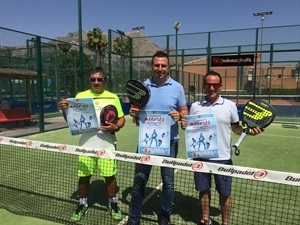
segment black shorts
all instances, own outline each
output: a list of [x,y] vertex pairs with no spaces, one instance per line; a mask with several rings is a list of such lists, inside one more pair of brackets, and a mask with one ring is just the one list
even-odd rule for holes
[[[221,196],[230,196],[231,192],[232,178],[231,176],[218,175],[218,174],[205,173],[195,172],[194,174],[195,186],[197,191],[203,191],[207,190],[211,188],[211,176],[213,175],[215,180],[216,188],[216,189]],[[232,160],[212,160],[198,159],[194,159],[194,160],[220,164],[233,165]]]

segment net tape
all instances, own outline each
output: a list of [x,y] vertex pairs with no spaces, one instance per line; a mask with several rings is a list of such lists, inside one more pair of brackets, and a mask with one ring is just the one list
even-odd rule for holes
[[176,169],[180,169],[189,171],[198,172],[210,173],[224,175],[240,178],[259,181],[263,181],[296,186],[300,186],[300,174],[277,171],[255,168],[209,163],[205,162],[195,161],[188,159],[181,159],[150,155],[146,155],[119,151],[115,151],[78,146],[45,142],[35,141],[18,138],[2,137],[0,139],[0,145],[8,145],[34,149],[38,149],[48,151],[81,155],[106,158],[141,164],[168,167]]

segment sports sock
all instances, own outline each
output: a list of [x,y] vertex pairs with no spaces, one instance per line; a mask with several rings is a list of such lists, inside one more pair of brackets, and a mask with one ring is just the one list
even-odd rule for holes
[[88,207],[87,198],[80,198],[79,204],[82,205],[86,205],[84,206]]
[[111,203],[116,203],[117,201],[116,197],[112,197],[114,198],[108,198],[109,206],[111,206]]

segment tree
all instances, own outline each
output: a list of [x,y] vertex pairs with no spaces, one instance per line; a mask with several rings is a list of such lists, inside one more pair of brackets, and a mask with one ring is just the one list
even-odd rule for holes
[[[80,71],[80,65],[79,58],[80,51],[71,49],[66,55],[60,51],[57,56],[56,56],[53,52],[49,57],[49,64],[47,70],[48,78],[52,80],[50,87],[51,91],[59,92],[63,90],[63,91],[71,96],[76,96],[77,92],[82,91],[80,88],[81,79],[79,75]],[[84,71],[88,71],[92,66],[93,68],[93,63],[90,56],[84,53],[83,56],[83,65]],[[86,76],[83,79],[84,84],[84,88],[89,88]],[[55,70],[58,76],[58,80],[55,79]],[[57,82],[59,89],[57,91]],[[66,87],[63,86],[64,82],[66,85]]]
[[121,35],[121,36],[114,39],[113,44],[114,52],[115,52],[120,55],[121,61],[120,59],[121,64],[119,68],[119,72],[116,73],[115,80],[114,84],[117,85],[116,90],[120,91],[123,89],[124,89],[125,80],[127,80],[126,77],[126,72],[125,59],[130,56],[131,47],[131,43],[130,38],[125,35]]
[[87,35],[87,42],[86,46],[95,50],[96,51],[97,59],[96,63],[97,65],[101,65],[102,60],[106,55],[106,53],[108,49],[108,42],[106,37],[103,33],[99,27],[95,27],[93,30],[88,32]]
[[124,38],[121,36],[122,37],[117,37],[113,42],[114,51],[122,56],[129,57],[130,53],[130,39],[128,38]]

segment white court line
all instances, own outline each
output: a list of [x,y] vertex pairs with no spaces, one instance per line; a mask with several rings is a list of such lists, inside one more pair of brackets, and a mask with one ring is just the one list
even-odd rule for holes
[[259,135],[270,136],[275,137],[290,138],[300,139],[300,136],[288,136],[278,135],[266,134],[262,133]]

